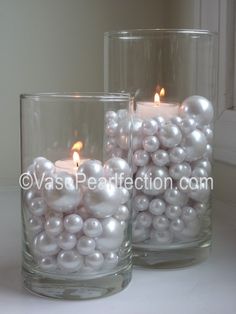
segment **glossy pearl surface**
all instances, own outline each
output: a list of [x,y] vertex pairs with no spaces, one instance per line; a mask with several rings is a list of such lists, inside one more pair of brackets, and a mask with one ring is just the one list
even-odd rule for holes
[[155,198],[150,202],[149,207],[150,214],[151,213],[154,215],[160,215],[164,213],[166,208],[166,204],[165,203],[162,199],[156,198]]
[[138,150],[134,153],[133,157],[133,161],[135,165],[140,167],[144,166],[148,164],[150,158],[148,152],[147,152],[144,150]]
[[109,252],[105,254],[104,255],[104,262],[103,267],[106,269],[112,269],[116,267],[118,263],[119,259],[118,255],[114,252]]
[[103,254],[99,251],[94,251],[94,252],[90,254],[85,257],[85,265],[90,267],[96,270],[100,269],[103,266],[104,260]]
[[84,234],[88,237],[97,237],[101,235],[103,231],[102,225],[100,221],[98,219],[94,218],[89,218],[84,222],[83,229]]
[[42,232],[34,238],[34,243],[33,243],[35,250],[36,253],[43,256],[47,256],[53,255],[58,253],[59,249],[56,239],[47,235],[45,232]]
[[181,207],[176,205],[168,205],[166,209],[165,214],[168,218],[172,220],[176,219],[181,216],[182,212]]
[[143,211],[148,209],[149,205],[149,198],[145,195],[139,195],[135,196],[135,197],[133,201],[133,207],[138,211]]
[[123,182],[123,180],[131,175],[131,170],[129,165],[124,159],[117,157],[113,157],[105,162],[104,167],[104,172],[106,177],[111,179],[112,178],[116,179],[117,178]]
[[61,218],[56,216],[50,216],[46,221],[45,225],[45,229],[46,233],[50,236],[56,236],[60,234],[63,229],[63,222]]
[[186,160],[188,161],[192,161],[196,160],[200,158],[204,155],[206,148],[207,142],[204,134],[199,130],[195,130],[193,131],[185,137],[182,143],[182,147],[185,149],[186,153]]
[[171,148],[176,146],[181,142],[182,138],[182,134],[179,128],[179,127],[174,124],[166,124],[160,129],[159,134],[159,139],[161,144],[167,148]]
[[71,250],[67,251],[61,251],[58,255],[57,257],[58,267],[67,272],[72,272],[77,271],[82,267],[83,263],[83,259],[81,255],[75,250]]
[[180,163],[184,161],[186,156],[185,150],[181,147],[175,147],[171,149],[170,148],[169,155],[170,162],[175,163]]
[[184,206],[183,205],[187,203],[188,198],[186,194],[181,191],[177,188],[172,188],[174,189],[169,188],[171,189],[167,189],[164,195],[164,198],[166,202],[172,205]]
[[75,235],[64,231],[57,237],[59,247],[64,250],[70,250],[74,248],[77,242],[77,239]]
[[93,238],[85,237],[87,236],[82,236],[78,241],[77,248],[78,252],[82,255],[88,255],[93,253],[95,249],[96,244],[94,239]]
[[65,215],[64,222],[64,226],[66,231],[70,233],[76,233],[80,231],[83,227],[83,221],[81,217],[79,215],[75,214],[71,214],[66,216]]
[[89,178],[91,178],[92,177],[97,183],[99,179],[103,177],[104,177],[104,170],[101,162],[97,160],[88,160],[84,162],[83,162],[81,166],[78,168],[77,175],[83,174],[85,177],[85,181],[88,182]]
[[160,149],[155,152],[151,154],[151,156],[153,163],[157,166],[164,166],[169,163],[170,159],[169,160],[169,155],[167,151]]
[[161,231],[164,230],[168,229],[169,225],[169,220],[163,215],[161,216],[156,216],[154,217],[152,222],[154,229]]
[[142,131],[144,135],[149,136],[153,135],[157,132],[158,128],[158,124],[156,120],[154,119],[147,119],[149,120],[145,120],[142,125]]
[[38,260],[39,267],[43,270],[46,271],[52,271],[56,270],[57,266],[57,261],[55,257],[53,256],[45,256],[47,257],[43,257]]
[[191,174],[191,166],[187,163],[181,163],[177,164],[174,164],[170,166],[169,171],[170,176],[175,180],[179,180],[183,177],[189,177]]
[[137,227],[144,228],[149,228],[151,226],[152,222],[152,215],[148,212],[142,212],[138,214],[136,218]]
[[154,152],[159,148],[160,144],[158,138],[155,136],[148,136],[144,138],[143,143],[143,147],[145,151],[150,153]]
[[29,202],[29,211],[33,214],[31,215],[38,216],[42,216],[45,212],[47,208],[47,204],[46,203],[42,197],[37,197],[33,199]]
[[117,219],[121,221],[124,221],[128,219],[129,217],[130,216],[128,207],[124,205],[121,205],[118,209],[115,215],[113,216]]

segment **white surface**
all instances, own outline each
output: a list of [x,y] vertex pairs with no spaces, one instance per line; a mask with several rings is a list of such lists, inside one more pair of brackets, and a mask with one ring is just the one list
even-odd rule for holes
[[201,313],[224,314],[235,314],[236,306],[236,212],[234,206],[227,206],[219,202],[214,202],[214,211],[215,221],[214,228],[213,249],[211,257],[204,263],[189,268],[174,270],[134,270],[132,283],[122,292],[113,296],[97,300],[83,301],[61,301],[37,297],[28,293],[21,287],[20,265],[21,245],[20,204],[19,193],[14,190],[7,189],[0,191],[1,216],[0,226],[0,313],[15,314],[80,313],[94,313],[99,314],[109,313],[150,314],[181,313],[197,314]]

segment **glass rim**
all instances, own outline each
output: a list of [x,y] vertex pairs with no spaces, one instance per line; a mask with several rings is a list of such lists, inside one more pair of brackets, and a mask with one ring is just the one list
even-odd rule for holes
[[134,37],[138,37],[156,35],[166,34],[169,35],[179,34],[188,35],[211,36],[216,36],[218,32],[213,32],[209,30],[203,29],[169,29],[165,28],[161,29],[162,28],[157,28],[155,29],[132,29],[128,30],[112,31],[108,31],[104,33],[105,38],[106,37],[116,37],[121,38],[126,37],[126,36],[130,38]]
[[104,102],[111,101],[119,101],[117,102],[124,101],[130,101],[132,97],[131,97],[130,93],[117,93],[95,92],[40,92],[38,93],[24,93],[20,94],[20,100],[29,99],[36,101],[43,100],[47,100],[60,99],[64,100],[69,99],[67,100],[87,101],[106,101]]

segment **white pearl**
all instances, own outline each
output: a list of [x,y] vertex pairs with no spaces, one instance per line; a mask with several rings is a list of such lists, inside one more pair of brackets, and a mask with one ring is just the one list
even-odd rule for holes
[[159,128],[164,125],[166,121],[165,120],[163,117],[159,116],[158,117],[154,117],[155,120],[157,121]]
[[52,271],[56,269],[57,267],[57,262],[55,257],[53,256],[45,256],[47,257],[43,257],[38,260],[39,267],[44,271]]
[[128,118],[129,114],[128,110],[124,109],[121,109],[117,111],[117,114],[118,118],[120,121]]
[[186,160],[189,161],[193,161],[198,159],[202,157],[206,149],[207,142],[205,136],[201,131],[196,129],[196,130],[193,131],[184,138],[182,142],[182,147],[185,149],[186,153]]
[[34,242],[33,245],[35,249],[35,253],[43,256],[47,256],[54,255],[58,253],[59,249],[56,239],[49,236],[44,232],[43,232],[39,234],[34,238]]
[[103,231],[102,225],[100,221],[98,219],[94,218],[89,218],[84,222],[83,229],[84,234],[89,237],[97,237],[101,235]]
[[88,254],[85,258],[85,265],[90,267],[94,269],[94,270],[98,270],[99,269],[103,266],[104,260],[103,254],[99,251],[95,251],[89,255]]
[[114,217],[120,221],[123,221],[128,220],[129,216],[130,216],[128,207],[124,205],[122,205],[118,208],[117,212],[116,212]]
[[107,111],[105,114],[105,119],[108,123],[110,120],[114,120],[117,121],[118,120],[118,116],[117,116],[116,112],[112,111]]
[[212,104],[209,100],[201,96],[195,96],[197,95],[189,97],[185,99],[180,108],[180,113],[181,117],[190,117],[194,118],[198,125],[201,126],[207,125],[211,123],[212,122],[214,113]]
[[64,232],[60,234],[57,239],[58,239],[58,244],[61,249],[66,250],[70,250],[74,248],[77,242],[77,239],[75,235],[67,232]]
[[96,160],[88,160],[84,162],[83,162],[78,169],[77,174],[79,178],[81,173],[83,175],[85,176],[85,184],[88,184],[88,180],[91,178],[97,182],[98,182],[100,178],[104,177],[104,170],[102,165],[100,161]]
[[144,150],[138,150],[134,153],[133,157],[133,161],[136,166],[144,166],[148,164],[150,157],[149,159],[149,154]]
[[110,152],[116,148],[117,142],[116,138],[112,137],[111,137],[107,139],[104,146],[105,146],[105,150],[106,152]]
[[140,137],[136,136],[133,136],[132,139],[132,151],[135,151],[143,148],[143,141],[141,137],[139,136]]
[[176,126],[180,126],[182,122],[182,118],[178,116],[174,116],[176,117],[171,118],[171,121],[172,123],[178,125]]
[[205,159],[200,159],[202,160],[197,160],[197,161],[193,163],[193,167],[198,167],[203,168],[207,171],[208,175],[210,175],[212,170],[211,163],[210,164],[209,160]]
[[185,134],[187,134],[191,132],[195,129],[196,129],[196,121],[192,118],[190,118],[186,117],[188,118],[183,118],[182,122],[180,126],[181,131]]
[[46,233],[50,236],[56,236],[61,233],[61,232],[63,229],[63,223],[61,218],[56,216],[51,216],[46,220],[45,225],[45,229]]
[[142,242],[148,239],[150,235],[150,229],[148,228],[141,228],[134,225],[136,224],[133,224],[132,229],[132,241],[135,243]]
[[160,144],[158,138],[155,136],[148,136],[144,138],[143,143],[143,147],[146,152],[150,152],[150,153],[154,152],[159,148]]
[[202,202],[206,202],[209,198],[210,192],[210,190],[208,186],[207,182],[192,182],[191,187],[191,189],[189,193],[189,197],[196,201]]
[[130,195],[129,190],[123,187],[119,187],[119,191],[121,192],[121,198],[120,202],[122,205],[128,202],[130,198]]
[[195,209],[189,206],[187,206],[183,208],[182,213],[182,218],[185,222],[189,222],[195,220],[197,217],[196,211],[194,210]]
[[205,126],[203,129],[203,133],[205,134],[207,141],[210,145],[213,143],[213,133],[212,129],[208,126]]
[[170,229],[174,232],[181,232],[184,228],[184,223],[182,219],[178,218],[176,219],[172,221],[171,220]]
[[152,213],[154,215],[160,215],[164,213],[166,208],[165,202],[163,200],[156,198],[152,200],[149,205],[149,209],[150,213]]
[[145,195],[136,195],[134,198],[133,203],[133,207],[138,211],[143,211],[148,209],[149,205],[149,198]]
[[167,180],[168,176],[167,168],[163,167],[159,167],[154,165],[149,165],[151,166],[145,166],[141,168],[137,171],[135,180],[136,180],[136,185],[139,189],[137,182],[137,180],[142,180],[142,192],[148,195],[157,195],[162,194],[169,185],[170,181],[171,180]]
[[124,230],[119,221],[111,217],[107,218],[102,221],[102,226],[103,232],[101,236],[96,239],[96,245],[97,249],[101,251],[103,253],[108,253],[106,252],[117,250],[121,245],[123,241],[124,237]]
[[29,218],[29,219],[27,223],[27,227],[32,233],[36,234],[42,231],[43,229],[43,222],[41,218],[39,217],[33,217]]
[[50,161],[43,157],[38,157],[36,158],[35,158],[33,163],[35,171],[38,177],[38,178],[42,178],[44,175],[44,179],[46,179],[46,177],[51,176],[55,173],[55,168],[54,164]]
[[185,150],[181,147],[175,147],[171,149],[170,148],[169,154],[169,158],[172,163],[180,163],[184,161],[186,156]]
[[29,209],[32,214],[32,215],[37,216],[41,216],[45,213],[47,208],[47,204],[46,203],[42,197],[38,197],[33,199],[29,202]]
[[119,206],[121,202],[121,194],[118,188],[114,184],[110,183],[104,183],[103,185],[99,184],[95,189],[91,190],[89,189],[85,192],[83,202],[84,200],[84,206],[88,209],[91,214],[97,218],[103,218],[108,217],[114,214]]
[[170,159],[169,161],[169,156],[167,152],[164,150],[160,149],[155,152],[151,154],[151,156],[153,163],[157,166],[164,166],[169,163]]
[[172,242],[173,237],[172,233],[168,230],[166,230],[160,231],[152,230],[151,235],[151,239],[161,244],[167,244]]
[[142,126],[142,119],[135,117],[133,117],[132,130],[131,129],[131,123],[130,119],[126,119],[120,122],[120,124],[118,130],[117,140],[119,147],[125,150],[128,150],[130,147],[131,141],[130,143],[131,135],[131,130],[133,138],[138,136],[141,134]]
[[129,165],[124,159],[117,157],[113,157],[105,162],[104,167],[105,176],[110,179],[112,178],[116,179],[116,178],[120,179],[121,182],[123,182],[123,180],[131,175],[131,170]]
[[118,128],[118,122],[114,120],[109,120],[107,123],[106,127],[105,125],[105,133],[109,136],[115,136],[117,132]]
[[146,212],[142,212],[138,214],[136,218],[137,227],[144,228],[149,228],[151,226],[152,222],[152,215],[150,213]]
[[177,188],[170,188],[168,189],[167,189],[164,195],[164,198],[166,202],[172,205],[176,205],[181,206],[185,205],[188,199],[187,195],[181,191]]
[[121,148],[117,147],[114,148],[110,151],[108,155],[110,159],[111,158],[116,157],[122,158],[124,154],[123,150]]
[[83,264],[83,259],[76,250],[70,250],[66,251],[61,251],[58,255],[57,259],[58,265],[63,271],[70,272],[78,271],[82,266]]
[[198,216],[200,217],[204,216],[207,211],[208,207],[206,203],[198,202],[193,206]]
[[155,216],[153,219],[152,224],[154,228],[155,229],[159,231],[165,230],[168,229],[169,225],[169,221],[168,218],[163,215],[159,216]]
[[79,215],[75,214],[71,214],[66,216],[65,215],[64,222],[64,226],[67,232],[72,233],[76,233],[80,231],[83,227],[83,221],[81,217]]
[[157,132],[158,128],[158,124],[156,120],[154,119],[147,119],[149,120],[145,120],[142,125],[142,131],[144,135],[149,136],[153,135]]
[[34,185],[32,188],[24,192],[24,200],[26,204],[26,206],[28,206],[29,207],[33,199],[34,201],[35,197],[36,199],[41,197],[41,193]]
[[189,222],[186,227],[182,230],[181,235],[185,238],[191,238],[195,237],[199,234],[201,225],[200,224],[198,220],[196,218],[196,220]]
[[167,206],[165,213],[165,214],[168,218],[172,220],[176,219],[181,216],[182,211],[180,207],[181,206],[174,205],[171,205]]
[[212,146],[209,144],[208,145],[207,143],[205,152],[203,156],[203,157],[207,159],[212,160],[213,152]]
[[191,176],[195,178],[206,177],[206,178],[208,177],[208,173],[207,173],[206,169],[198,167],[195,167],[192,172]]
[[182,138],[182,134],[179,128],[174,124],[168,123],[161,128],[159,132],[159,137],[160,143],[164,146],[168,148],[171,148],[176,146],[181,143]]
[[116,267],[118,263],[119,259],[118,255],[114,252],[109,252],[105,254],[104,255],[104,262],[103,267],[106,269],[112,269]]
[[[77,187],[73,177],[64,172],[60,172],[55,175],[52,181],[50,181],[45,184],[44,192],[43,194],[46,202],[49,207],[58,212],[69,212],[75,209],[80,203],[82,196],[81,190]],[[62,184],[62,189],[61,187]]]
[[191,174],[191,168],[189,164],[187,163],[180,163],[178,164],[174,164],[170,166],[169,171],[170,176],[175,180],[179,180],[183,177],[189,177]]
[[78,241],[77,248],[78,252],[82,255],[88,255],[93,253],[95,249],[96,244],[94,239],[84,236],[82,236]]

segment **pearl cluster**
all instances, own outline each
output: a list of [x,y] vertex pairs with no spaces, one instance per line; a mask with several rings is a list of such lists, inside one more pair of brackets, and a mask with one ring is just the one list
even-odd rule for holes
[[[211,165],[213,132],[211,126],[213,118],[213,106],[206,98],[199,96],[191,96],[184,101],[179,109],[179,115],[168,120],[160,116],[146,119],[136,115],[133,116],[132,141],[133,163],[133,172],[134,178],[150,178],[149,182],[157,178],[163,179],[172,178],[173,185],[157,189],[150,186],[135,190],[132,206],[133,214],[133,240],[134,244],[151,243],[160,245],[190,241],[199,237],[208,230],[208,214],[209,188],[207,183],[201,182],[200,178],[211,176]],[[126,156],[129,149],[129,134],[131,126],[126,114],[119,112],[109,112],[106,117],[107,124],[105,129],[108,136],[106,150],[110,156]],[[197,179],[193,186],[189,184],[193,177]],[[179,182],[184,178],[185,185]],[[192,187],[183,189],[183,185]]]
[[[101,185],[97,184],[94,189],[89,189],[86,182],[77,186],[74,176],[66,172],[58,172],[52,162],[42,157],[37,157],[27,171],[36,178],[38,183],[44,176],[45,183],[39,189],[35,182],[31,189],[24,192],[25,216],[25,221],[28,244],[30,252],[40,269],[44,271],[65,273],[72,272],[77,272],[89,274],[90,272],[107,271],[114,269],[124,256],[123,248],[125,244],[127,227],[130,214],[128,204],[130,196],[128,191],[122,186],[117,186],[108,180]],[[78,169],[78,173],[82,173],[88,177],[108,179],[121,171],[125,171],[130,174],[130,168],[127,162],[120,158],[112,158],[106,161],[104,165],[98,160],[86,160]],[[59,179],[63,179],[63,188],[58,188],[54,183]],[[47,178],[51,179],[46,183]]]

